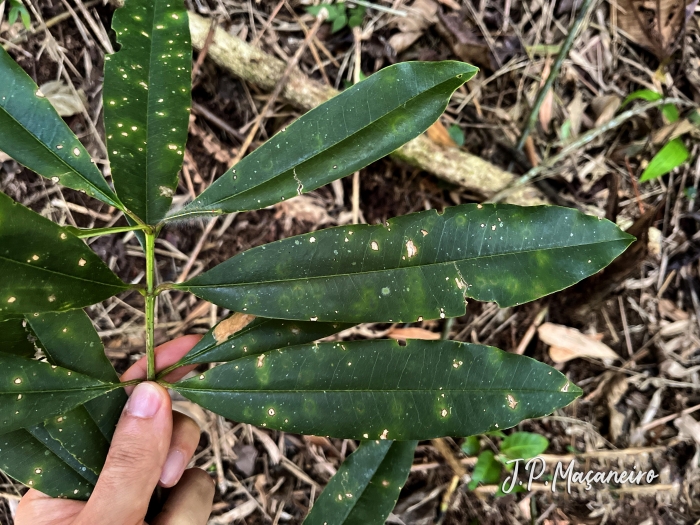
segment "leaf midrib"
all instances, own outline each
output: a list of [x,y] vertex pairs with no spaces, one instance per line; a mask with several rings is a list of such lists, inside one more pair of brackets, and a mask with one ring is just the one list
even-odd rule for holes
[[[295,163],[292,167],[278,173],[266,180],[232,195],[210,202],[205,206],[211,207],[236,197],[244,193],[252,190],[263,184],[271,181],[296,167],[313,159],[334,148],[343,142],[361,133],[367,128],[386,118],[393,113],[400,110],[402,105],[403,106],[426,94],[436,90],[442,89],[443,85],[455,78],[449,78],[429,89],[423,91],[408,99],[403,103],[398,105],[393,109],[385,113],[380,117],[371,121],[351,134],[344,137],[329,145],[317,153],[310,155]],[[231,173],[228,169],[222,177]],[[451,91],[454,92],[459,86]],[[332,97],[328,102],[333,101]],[[305,116],[312,112],[304,114]],[[186,212],[186,209],[181,210]]]
[[542,393],[575,394],[575,391],[562,392],[558,390],[528,389],[491,389],[477,388],[455,389],[386,389],[318,389],[295,389],[275,390],[271,389],[261,390],[244,389],[236,390],[212,389],[202,389],[183,387],[179,387],[176,383],[169,386],[176,390],[199,393],[240,393],[244,394],[257,393],[265,394],[270,393],[292,393],[300,395],[315,394],[321,393],[325,394],[346,393],[383,393],[398,394],[407,393],[411,394],[416,393],[426,393],[433,394],[437,392],[442,393],[470,393],[477,392],[485,394]]
[[81,277],[63,273],[59,271],[53,270],[38,266],[34,266],[25,262],[20,261],[13,259],[0,255],[0,260],[6,261],[31,268],[35,270],[39,270],[64,277],[94,284],[116,288],[121,289],[126,289],[126,285],[122,286],[113,284],[104,283],[104,282],[86,279]]
[[7,395],[15,396],[19,394],[25,395],[38,394],[50,394],[57,393],[76,392],[80,391],[80,392],[105,390],[105,393],[112,391],[121,386],[120,384],[116,384],[112,385],[108,384],[104,384],[104,386],[100,386],[84,387],[68,389],[58,389],[26,390],[19,390],[11,392],[7,391],[0,391],[0,396]]
[[37,141],[48,152],[71,172],[78,176],[89,186],[102,195],[108,198],[113,202],[119,202],[114,198],[107,194],[102,190],[96,186],[80,172],[74,168],[55,152],[37,136],[25,127],[24,124],[20,122],[2,105],[0,108],[2,108],[4,114],[6,115]]
[[[398,267],[376,270],[361,271],[350,273],[339,273],[308,277],[297,277],[283,278],[272,280],[235,283],[209,284],[196,284],[188,285],[185,283],[178,287],[189,289],[196,288],[225,288],[255,284],[268,284],[284,282],[303,281],[336,277],[367,275],[375,273],[387,272],[415,268],[423,268],[444,265],[452,265],[464,261],[474,261],[482,259],[517,255],[538,252],[572,248],[623,241],[627,240],[620,238],[611,240],[581,244],[513,251],[489,255],[482,255],[449,261]],[[200,276],[201,277],[206,276],[206,272]],[[209,271],[216,269],[216,266]]]

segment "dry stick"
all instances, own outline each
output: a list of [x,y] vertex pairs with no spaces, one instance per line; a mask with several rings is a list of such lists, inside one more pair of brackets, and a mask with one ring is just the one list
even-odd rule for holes
[[700,409],[700,404],[692,407],[687,408],[679,412],[657,419],[639,427],[639,429],[643,431],[647,431],[661,425],[671,421],[677,418],[691,413],[696,411]]
[[[360,171],[358,170],[353,174],[352,185],[352,224],[359,224],[360,200]],[[353,79],[353,83],[356,84],[360,81],[361,65],[361,27],[354,27],[352,30],[355,43]]]
[[207,55],[210,46],[213,40],[216,29],[218,25],[218,19],[213,19],[213,20],[206,38],[204,45],[201,50],[193,67],[191,75],[192,81],[194,82],[197,76],[203,62]]
[[181,283],[185,281],[203,247],[206,240],[216,224],[218,217],[216,217],[209,221],[196,245],[176,282]]
[[257,46],[261,39],[264,34],[271,25],[274,19],[277,15],[287,0],[280,0],[273,10],[268,19],[265,23],[261,30],[251,43],[252,46]]
[[231,164],[234,165],[240,161],[247,151],[259,129],[263,119],[276,101],[279,95],[281,94],[292,71],[296,66],[302,54],[306,49],[310,41],[316,33],[325,19],[324,10],[322,10],[312,27],[288,64],[282,76],[277,83],[273,91],[270,95],[265,105],[256,118],[245,140],[241,146],[238,153]]
[[555,79],[557,78],[562,65],[574,43],[577,34],[595,0],[585,0],[580,8],[579,14],[571,28],[561,48],[551,69],[549,76],[539,92],[536,100],[532,108],[525,126],[516,147],[518,151],[522,149],[527,138],[537,122],[540,108]]
[[[444,147],[434,143],[423,134],[395,151],[391,156],[474,193],[488,197],[508,186],[515,178],[512,174],[477,156],[453,147]],[[233,75],[266,90],[272,90],[282,75],[286,65],[283,61],[227,33],[220,26],[215,33],[214,40],[209,50],[208,57]],[[291,73],[281,94],[283,98],[293,105],[307,111],[337,95],[338,91],[309,78],[296,68]],[[189,17],[193,46],[198,49],[202,48],[210,27],[210,21],[190,11]],[[529,205],[546,203],[540,191],[528,186],[510,194],[507,201],[511,203]]]
[[563,148],[559,153],[547,159],[537,166],[531,169],[523,175],[515,180],[505,188],[496,193],[493,197],[487,201],[493,203],[502,200],[512,192],[524,185],[544,177],[542,175],[560,161],[590,143],[601,135],[621,125],[630,119],[644,113],[650,109],[661,106],[665,104],[692,105],[685,100],[674,98],[666,98],[645,104],[621,113],[616,117],[599,127],[591,130]]

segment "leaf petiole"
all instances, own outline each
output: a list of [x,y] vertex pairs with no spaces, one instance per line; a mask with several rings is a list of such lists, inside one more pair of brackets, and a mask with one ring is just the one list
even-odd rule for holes
[[78,229],[73,232],[79,238],[88,238],[100,236],[139,230],[145,231],[147,227],[145,226],[138,225],[134,226],[126,226],[102,228],[86,229]]
[[156,291],[154,286],[155,276],[155,240],[156,234],[151,231],[145,231],[146,244],[145,248],[146,262],[146,293],[145,297],[146,331],[147,374],[147,379],[150,381],[155,380],[156,376],[155,369],[154,340]]

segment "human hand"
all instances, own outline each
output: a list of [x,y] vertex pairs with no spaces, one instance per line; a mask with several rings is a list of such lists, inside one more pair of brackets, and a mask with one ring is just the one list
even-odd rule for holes
[[[214,483],[208,474],[197,468],[185,470],[199,442],[200,428],[192,419],[172,410],[170,397],[164,388],[153,382],[146,382],[126,389],[130,395],[115,432],[105,464],[94,490],[87,502],[52,498],[34,489],[29,490],[21,500],[15,518],[15,525],[143,525],[153,491],[158,486],[172,488],[160,513],[151,521],[151,525],[205,525],[210,514],[214,493]],[[184,336],[164,344],[155,349],[157,371],[175,363],[197,343],[199,336]],[[120,380],[125,381],[146,377],[146,362],[144,357],[127,370]],[[165,379],[172,382],[181,378],[194,367],[184,367],[171,372]]]

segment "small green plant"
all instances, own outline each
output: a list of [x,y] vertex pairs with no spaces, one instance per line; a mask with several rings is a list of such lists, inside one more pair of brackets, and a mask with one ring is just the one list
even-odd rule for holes
[[[502,438],[498,455],[491,450],[485,450],[480,453],[481,445],[478,436],[468,436],[462,445],[462,451],[469,456],[479,455],[473,470],[472,478],[468,485],[469,489],[473,490],[480,484],[489,484],[498,483],[504,470],[513,471],[512,461],[517,460],[526,460],[537,456],[545,451],[549,445],[548,439],[538,434],[527,432],[516,432],[506,436],[501,432],[490,433],[491,436]],[[517,485],[513,488],[515,492],[525,490],[523,486]],[[505,495],[500,487],[495,495],[500,496]]]
[[366,6],[362,5],[355,5],[352,7],[348,7],[347,3],[343,1],[337,1],[334,3],[326,3],[307,7],[306,11],[314,16],[318,16],[324,8],[327,12],[327,22],[331,23],[331,29],[332,33],[336,33],[346,27],[358,27],[362,24],[366,11]]
[[31,19],[28,11],[22,2],[22,0],[4,0],[0,2],[0,21],[1,23],[3,10],[9,3],[9,8],[7,18],[8,23],[11,25],[15,23],[20,18],[26,30],[31,27]]
[[[656,153],[642,173],[640,177],[640,182],[644,182],[650,180],[663,176],[686,162],[690,155],[680,136],[669,141]],[[635,100],[655,101],[663,99],[663,95],[657,92],[647,89],[643,89],[634,92],[626,97],[621,106],[622,107]],[[661,111],[665,119],[669,124],[674,123],[679,121],[679,112],[676,106],[672,104],[667,104],[662,106]]]
[[[158,283],[154,241],[163,230],[179,223],[265,207],[312,190],[354,172],[389,153],[426,130],[443,112],[453,92],[476,73],[476,67],[458,62],[402,63],[383,69],[295,121],[233,167],[182,209],[170,209],[185,148],[190,110],[191,54],[187,10],[172,0],[129,0],[114,15],[113,26],[122,49],[105,59],[104,122],[114,190],[32,80],[3,50],[0,56],[0,148],[32,171],[122,210],[128,225],[84,230],[58,225],[0,194],[0,470],[49,495],[86,500],[100,472],[126,396],[121,384],[83,307],[134,289],[144,296],[147,377],[228,418],[276,430],[360,440],[361,444],[321,495],[307,519],[308,523],[384,523],[408,474],[417,440],[477,434],[512,427],[524,419],[543,416],[572,402],[582,392],[562,374],[541,362],[486,346],[448,341],[409,341],[403,346],[392,340],[313,343],[359,322],[406,323],[464,315],[467,297],[511,307],[562,289],[600,271],[634,240],[611,223],[567,208],[471,204],[399,217],[377,225],[342,226],[288,238],[246,251],[183,283]],[[155,307],[158,296],[168,290],[190,292],[236,313],[216,325],[180,362],[157,374],[154,356]],[[123,283],[82,239],[126,231],[137,231],[145,256],[145,283]],[[176,367],[202,363],[224,363],[172,385],[163,378]]]

